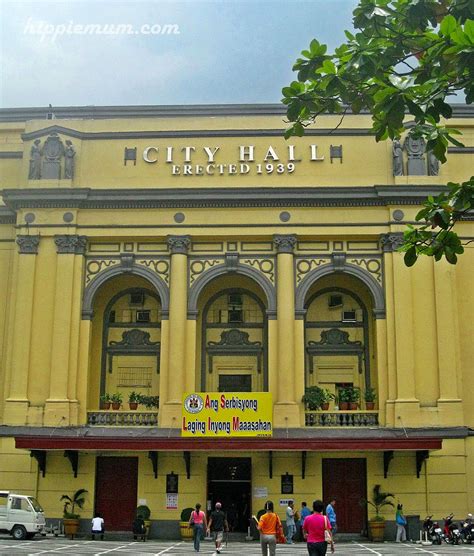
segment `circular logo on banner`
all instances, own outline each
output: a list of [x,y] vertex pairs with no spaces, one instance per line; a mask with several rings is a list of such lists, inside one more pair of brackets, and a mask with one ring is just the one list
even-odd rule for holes
[[187,412],[195,414],[200,412],[203,408],[204,404],[203,399],[199,395],[195,394],[191,394],[185,398],[184,405]]

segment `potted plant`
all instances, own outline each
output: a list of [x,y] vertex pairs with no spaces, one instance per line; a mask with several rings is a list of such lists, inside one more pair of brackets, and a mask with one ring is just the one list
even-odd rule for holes
[[320,409],[322,404],[324,401],[324,396],[323,391],[320,387],[316,386],[310,386],[305,388],[305,393],[303,397],[302,396],[302,400],[305,404],[307,410],[314,411]]
[[390,493],[385,493],[381,491],[381,485],[375,485],[373,489],[372,500],[362,499],[361,504],[366,506],[369,505],[375,509],[375,516],[369,520],[369,535],[371,540],[377,542],[383,541],[384,537],[385,523],[385,518],[379,514],[381,510],[384,506],[389,506],[394,507],[394,503],[388,499],[390,498],[394,498],[394,495]]
[[349,389],[349,408],[350,410],[354,410],[358,409],[360,398],[360,392],[359,388],[351,387]]
[[186,508],[182,510],[180,518],[180,526],[181,538],[184,540],[188,540],[192,539],[193,535],[193,529],[189,526],[189,522],[191,515],[195,508]]
[[115,410],[119,410],[122,402],[123,397],[121,393],[113,393],[110,398],[112,405],[112,409]]
[[368,410],[373,410],[375,406],[376,394],[375,388],[369,387],[365,390],[364,397],[367,411]]
[[348,410],[349,408],[349,404],[351,397],[351,395],[350,388],[346,387],[339,389],[338,396],[338,404],[339,410]]
[[139,395],[139,403],[143,405],[148,409],[152,409],[159,408],[159,396],[153,396]]
[[71,496],[63,494],[60,499],[60,501],[64,501],[63,514],[63,521],[65,536],[70,535],[72,540],[79,529],[80,520],[79,522],[80,515],[75,512],[76,506],[81,509],[83,508],[88,491],[84,489],[79,489]]
[[329,405],[331,401],[335,400],[335,395],[327,389],[323,389],[322,391],[324,400],[321,405],[321,409],[323,410],[327,410],[329,409]]
[[137,409],[140,402],[140,394],[137,393],[133,391],[131,392],[130,392],[128,401],[130,410],[135,410]]
[[151,525],[151,519],[150,521],[151,512],[148,506],[144,505],[140,505],[139,507],[138,505],[136,512],[136,516],[142,518],[145,524],[146,532],[146,536],[148,537],[149,536],[149,532]]
[[111,405],[111,398],[110,394],[106,393],[101,396],[100,397],[101,404],[101,408],[105,410],[109,410]]

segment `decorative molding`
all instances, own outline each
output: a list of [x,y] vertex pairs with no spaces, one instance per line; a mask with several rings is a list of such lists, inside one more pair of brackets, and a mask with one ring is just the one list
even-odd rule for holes
[[257,372],[262,373],[262,362],[263,346],[261,341],[249,341],[249,333],[233,328],[233,329],[222,331],[220,342],[209,341],[206,347],[206,351],[209,357],[208,368],[209,373],[213,373],[213,357],[218,355],[225,356],[254,355],[257,359]]
[[86,286],[103,270],[112,266],[120,264],[118,259],[94,259],[88,261],[86,265],[85,282]]
[[6,206],[12,210],[42,208],[124,209],[161,208],[174,208],[181,209],[190,208],[301,207],[348,207],[406,205],[417,206],[423,203],[429,195],[436,197],[446,191],[446,186],[434,185],[417,185],[391,186],[378,185],[371,187],[364,186],[342,187],[286,187],[278,188],[266,187],[232,188],[202,188],[188,189],[184,188],[164,189],[111,189],[69,188],[41,189],[37,188],[19,189],[4,189],[2,195]]
[[372,257],[370,258],[356,258],[350,259],[350,262],[364,268],[375,277],[378,282],[382,285],[383,283],[382,263],[381,259]]
[[239,253],[233,252],[229,252],[225,254],[225,264],[226,268],[229,272],[233,272],[236,270],[239,263]]
[[23,157],[23,152],[21,151],[3,151],[1,152],[0,153],[0,159],[22,159]]
[[258,268],[258,270],[267,276],[274,286],[275,284],[275,264],[273,258],[253,258],[251,259],[245,259],[241,260],[241,264],[246,264],[254,268]]
[[403,232],[391,232],[393,233],[383,234],[380,237],[381,246],[384,253],[396,251],[403,243]]
[[39,249],[40,237],[39,235],[35,236],[25,235],[18,235],[16,239],[16,243],[18,244],[19,248],[19,254],[37,254]]
[[363,370],[364,345],[360,340],[350,341],[348,332],[337,328],[321,331],[321,337],[320,341],[309,341],[306,347],[306,351],[309,357],[309,371],[310,375],[314,372],[313,359],[314,356],[322,355],[337,356],[342,354],[347,355],[354,355],[358,357],[358,372],[361,374]]
[[323,346],[340,346],[344,345],[356,347],[362,347],[362,342],[358,340],[352,342],[349,338],[349,332],[335,328],[327,330],[323,330],[321,333],[321,340],[317,342],[318,341],[309,341],[307,345],[316,348]]
[[317,268],[322,265],[330,263],[330,258],[321,258],[317,257],[313,258],[305,257],[307,258],[298,258],[295,263],[296,275],[296,284],[298,285],[306,274],[310,272],[312,269]]
[[167,242],[168,248],[171,254],[182,254],[187,255],[189,249],[191,244],[191,239],[189,235],[178,236],[170,235],[167,238]]
[[273,237],[273,242],[278,254],[283,253],[288,253],[292,254],[294,251],[297,242],[297,238],[296,234],[288,234],[284,235],[280,234],[275,234]]
[[332,262],[335,272],[343,272],[346,264],[346,253],[342,252],[340,253],[333,253],[332,256]]
[[258,341],[249,341],[249,333],[242,331],[236,328],[228,330],[221,332],[221,338],[219,342],[209,341],[207,345],[210,347],[234,347],[249,346],[253,348],[257,347],[262,350],[262,342]]
[[134,349],[146,347],[156,347],[160,345],[159,341],[154,342],[150,341],[150,333],[139,329],[131,329],[133,330],[124,331],[122,335],[122,340],[118,341],[110,341],[108,346],[113,346],[116,348],[132,348]]
[[71,254],[84,255],[86,251],[87,245],[87,236],[71,235],[56,235],[54,240],[57,247],[57,254]]
[[155,272],[169,285],[170,271],[170,264],[168,259],[144,259],[136,261],[136,263],[144,266]]
[[214,267],[217,265],[221,265],[225,263],[223,259],[213,259],[205,259],[191,260],[189,266],[189,285],[192,285],[194,282],[206,269]]

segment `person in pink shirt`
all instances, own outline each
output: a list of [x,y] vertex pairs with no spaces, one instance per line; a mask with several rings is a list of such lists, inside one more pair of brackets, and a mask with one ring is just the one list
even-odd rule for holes
[[[324,503],[320,500],[313,501],[313,513],[305,518],[303,525],[303,533],[307,543],[308,552],[310,556],[324,556],[326,555],[328,543],[325,539],[325,530],[331,530],[331,525],[326,516],[322,515],[324,508]],[[334,552],[334,545],[331,541],[331,552]]]
[[191,514],[189,522],[189,526],[193,528],[193,536],[194,550],[198,553],[200,550],[200,542],[204,535],[204,532],[207,528],[207,521],[205,513],[201,510],[201,506],[198,502],[195,507],[195,509]]

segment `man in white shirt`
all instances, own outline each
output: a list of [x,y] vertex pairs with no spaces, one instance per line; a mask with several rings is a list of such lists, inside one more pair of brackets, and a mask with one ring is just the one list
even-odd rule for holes
[[293,544],[293,537],[296,532],[295,515],[294,508],[294,504],[293,500],[289,500],[287,509],[286,510],[286,514],[287,536],[287,544]]
[[91,526],[92,532],[91,530],[92,536],[92,540],[95,540],[95,535],[100,535],[100,539],[103,540],[104,538],[104,520],[101,515],[100,513],[96,513],[94,518],[92,520],[92,528]]

